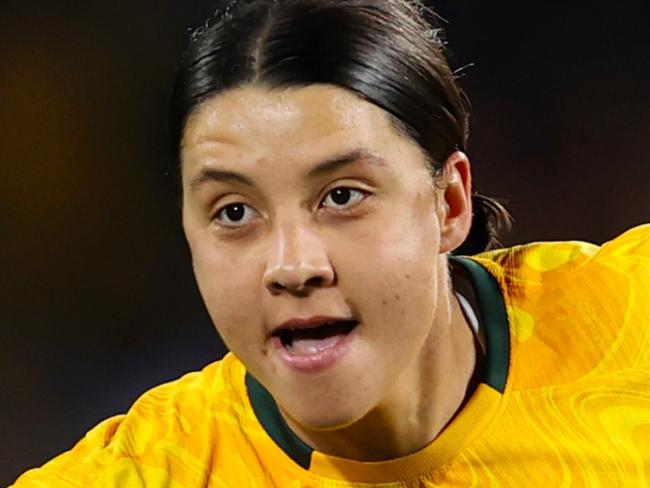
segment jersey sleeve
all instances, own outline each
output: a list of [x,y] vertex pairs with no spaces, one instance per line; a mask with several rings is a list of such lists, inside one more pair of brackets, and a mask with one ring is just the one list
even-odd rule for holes
[[174,381],[152,388],[139,397],[125,415],[115,416],[100,423],[70,450],[53,459],[41,467],[26,472],[14,483],[13,488],[50,487],[73,488],[104,488],[123,487],[172,488],[184,486],[206,486],[206,478],[217,457],[224,435],[220,426],[224,418],[237,427],[236,399],[232,400],[230,383],[224,376],[220,360],[207,366],[200,372],[189,373]]
[[119,415],[107,419],[100,423],[92,429],[70,450],[54,458],[41,467],[32,469],[20,476],[10,488],[35,488],[39,487],[84,488],[93,486],[104,470],[114,462],[113,452],[110,446],[115,434],[125,415]]
[[614,239],[604,243],[599,254],[603,257],[623,257],[624,259],[637,260],[640,265],[644,267],[646,272],[650,271],[649,265],[650,255],[650,224],[644,224],[628,230]]
[[626,359],[626,368],[650,373],[650,224],[646,224],[631,229],[603,245],[595,258],[598,263],[608,270],[610,276],[621,283],[617,288],[602,288],[613,293],[612,308],[621,310],[620,320],[623,325],[621,334],[612,346],[612,352],[616,351]]
[[616,371],[631,371],[650,372],[650,225],[645,224],[631,229],[600,246],[580,241],[538,242],[478,255],[478,261],[486,267],[499,282],[506,305],[510,329],[511,361],[518,373],[510,378],[512,387],[519,390],[562,385]]

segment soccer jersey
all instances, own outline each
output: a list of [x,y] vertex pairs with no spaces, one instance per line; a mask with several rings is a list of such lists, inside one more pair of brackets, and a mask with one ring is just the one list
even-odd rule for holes
[[71,450],[19,478],[15,488],[33,487],[332,487],[511,487],[534,486],[637,487],[650,486],[650,224],[632,229],[600,247],[582,242],[536,243],[488,252],[474,257],[451,257],[454,280],[464,284],[463,294],[475,307],[486,344],[482,381],[455,419],[428,445],[408,456],[381,462],[361,462],[327,455],[312,449],[292,433],[280,415],[273,398],[233,354],[194,373],[146,392],[125,415],[113,417],[97,425]]

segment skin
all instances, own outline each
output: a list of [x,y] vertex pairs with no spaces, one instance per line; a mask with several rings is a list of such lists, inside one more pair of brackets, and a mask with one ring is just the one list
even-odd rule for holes
[[[454,152],[444,164],[445,171],[434,183],[425,166],[421,150],[411,139],[395,131],[384,111],[344,89],[323,84],[279,90],[250,85],[221,93],[198,106],[188,121],[181,146],[183,195],[183,226],[191,250],[195,275],[205,304],[225,344],[272,394],[291,429],[309,445],[328,454],[365,461],[394,458],[416,451],[432,441],[460,408],[476,364],[473,336],[449,285],[446,254],[463,243],[471,223],[471,181],[469,160],[462,152]],[[354,317],[360,320],[348,353],[332,366],[317,373],[298,372],[286,366],[270,342],[270,330],[287,319],[318,315]],[[308,172],[324,160],[357,149],[374,155],[310,178]],[[206,175],[214,170],[240,173],[250,180],[251,185],[232,179]],[[336,203],[330,191],[339,187],[353,188],[348,203]],[[246,204],[244,217],[237,222],[223,209],[235,203]]]

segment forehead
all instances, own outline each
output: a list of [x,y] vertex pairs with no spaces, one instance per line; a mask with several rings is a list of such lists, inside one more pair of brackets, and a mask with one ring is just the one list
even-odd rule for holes
[[260,86],[248,86],[229,90],[202,103],[188,119],[182,143],[184,149],[205,142],[247,143],[269,146],[286,146],[290,143],[296,150],[301,147],[314,149],[314,145],[320,143],[364,143],[371,146],[388,138],[397,137],[386,113],[375,105],[364,100],[347,90],[329,85],[312,85],[300,88],[270,89]]

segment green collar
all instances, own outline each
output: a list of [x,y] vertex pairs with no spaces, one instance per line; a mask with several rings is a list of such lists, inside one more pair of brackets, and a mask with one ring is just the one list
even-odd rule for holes
[[[487,349],[483,382],[503,394],[507,377],[509,364],[509,333],[505,305],[497,282],[481,265],[467,257],[450,256],[449,261],[455,272],[457,267],[469,278],[477,300],[479,309],[477,314],[484,325],[487,341]],[[272,396],[248,371],[245,378],[248,395],[255,415],[266,432],[282,450],[304,469],[309,469],[313,449],[297,437],[288,426],[280,414],[278,407]]]
[[266,432],[284,452],[288,455],[299,465],[305,469],[309,469],[313,449],[296,436],[286,423],[280,413],[277,405],[271,395],[251,374],[247,372],[245,378],[245,382],[249,398],[256,417]]
[[472,284],[478,304],[480,321],[484,324],[487,342],[487,349],[483,382],[500,392],[504,392],[509,366],[509,333],[507,315],[504,302],[497,281],[482,266],[475,261],[465,257],[451,256],[449,260],[453,270],[460,267],[460,271],[465,271]]

